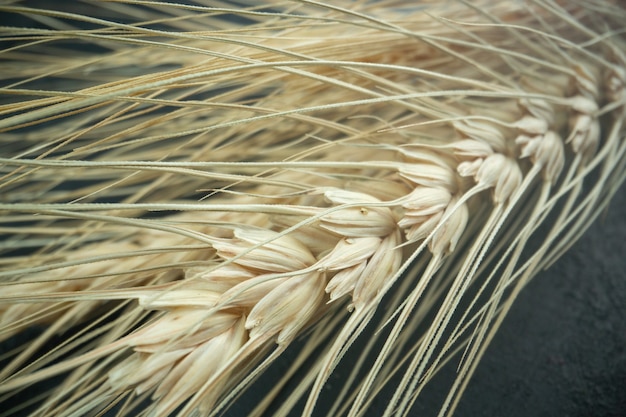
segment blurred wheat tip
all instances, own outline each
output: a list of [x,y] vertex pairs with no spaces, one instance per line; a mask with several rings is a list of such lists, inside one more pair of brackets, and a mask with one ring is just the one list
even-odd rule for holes
[[[440,2],[271,0],[153,2],[140,0],[54,2],[0,1],[0,144],[0,338],[3,342],[0,394],[1,416],[218,416],[374,416],[373,403],[384,404],[384,417],[408,415],[443,365],[456,357],[457,377],[442,396],[440,416],[452,416],[480,358],[516,297],[528,281],[567,249],[608,203],[625,176],[626,10],[621,1],[444,1]],[[258,403],[239,404],[249,389],[265,390]],[[284,372],[275,380],[258,383],[282,359]],[[330,381],[339,370],[347,377],[330,389]],[[347,365],[347,353],[359,359]]]

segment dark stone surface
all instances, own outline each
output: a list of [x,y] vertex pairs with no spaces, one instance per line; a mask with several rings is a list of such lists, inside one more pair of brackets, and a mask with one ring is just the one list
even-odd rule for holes
[[495,416],[520,417],[564,416],[579,417],[626,417],[626,253],[624,240],[626,236],[626,188],[622,187],[615,197],[606,213],[598,219],[579,241],[553,266],[535,277],[519,297],[487,352],[460,404],[457,417]]

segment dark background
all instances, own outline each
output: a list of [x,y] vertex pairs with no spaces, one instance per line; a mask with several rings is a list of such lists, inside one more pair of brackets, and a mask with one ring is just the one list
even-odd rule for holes
[[[455,417],[544,417],[560,416],[583,417],[626,417],[626,253],[624,240],[626,236],[626,187],[622,186],[607,209],[577,243],[552,267],[536,276],[520,295],[485,355],[460,404]],[[415,416],[436,416],[439,404],[429,404],[427,399],[422,399],[415,409]],[[445,371],[452,380],[455,364]]]

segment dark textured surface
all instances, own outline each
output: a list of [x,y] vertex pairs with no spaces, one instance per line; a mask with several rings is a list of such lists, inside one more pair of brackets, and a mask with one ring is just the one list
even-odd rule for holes
[[461,417],[493,416],[522,417],[561,416],[584,417],[626,417],[626,244],[626,188],[622,186],[607,211],[558,262],[535,278],[520,295],[481,363],[461,403],[457,415]]

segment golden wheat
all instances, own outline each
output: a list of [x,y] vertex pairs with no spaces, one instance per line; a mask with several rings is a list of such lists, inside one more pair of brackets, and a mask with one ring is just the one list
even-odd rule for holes
[[[363,416],[384,385],[396,384],[383,416],[406,416],[441,366],[463,350],[458,375],[442,403],[440,415],[451,415],[485,349],[517,295],[533,276],[557,257],[590,225],[624,177],[626,76],[624,23],[626,10],[611,1],[447,2],[410,5],[392,1],[327,2],[303,1],[165,3],[121,0],[31,7],[28,1],[0,5],[16,22],[2,28],[0,225],[5,252],[1,262],[0,339],[10,340],[32,328],[39,329],[33,338],[8,354],[0,378],[2,401],[62,374],[59,385],[44,387],[32,401],[5,411],[3,415],[80,416],[110,412],[122,415],[219,415],[298,339],[304,340],[295,361],[250,414]],[[362,335],[369,335],[343,388],[328,401],[324,386]],[[270,409],[270,401],[289,385],[280,407]],[[530,239],[539,236],[542,244],[529,250]]]

